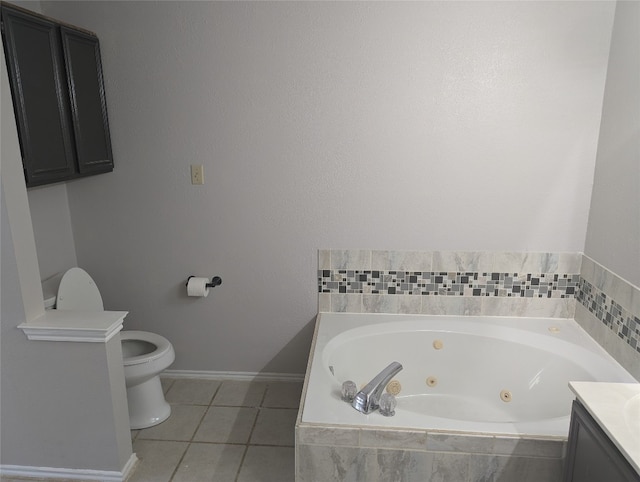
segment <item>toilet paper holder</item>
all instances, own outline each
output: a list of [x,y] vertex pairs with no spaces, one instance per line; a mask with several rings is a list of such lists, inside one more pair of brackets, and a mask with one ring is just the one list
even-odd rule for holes
[[[218,276],[214,276],[211,280],[211,282],[206,284],[206,288],[213,288],[222,284],[222,278]],[[188,277],[186,285],[187,287],[190,279],[194,277],[193,275]]]

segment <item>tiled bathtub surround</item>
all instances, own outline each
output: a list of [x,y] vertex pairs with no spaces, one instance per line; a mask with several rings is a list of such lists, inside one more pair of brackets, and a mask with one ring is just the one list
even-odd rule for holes
[[461,482],[485,480],[517,480],[521,482],[553,482],[561,480],[562,463],[566,441],[558,439],[541,439],[537,440],[498,436],[431,432],[422,430],[390,430],[347,427],[316,426],[298,423],[296,431],[296,481],[339,480],[347,482],[395,480],[410,481],[437,480],[453,480]]
[[624,367],[637,379],[640,380],[640,289],[619,277],[587,256],[583,256],[579,291],[576,297],[577,301],[576,305],[575,320]]
[[634,315],[589,282],[581,279],[579,292],[577,298],[580,303],[592,314],[615,334],[629,345],[640,354],[640,317]]
[[513,253],[345,250],[321,250],[319,254],[318,273],[319,311],[346,312],[418,313],[466,315],[506,315],[572,317],[579,280],[580,255],[576,253]]

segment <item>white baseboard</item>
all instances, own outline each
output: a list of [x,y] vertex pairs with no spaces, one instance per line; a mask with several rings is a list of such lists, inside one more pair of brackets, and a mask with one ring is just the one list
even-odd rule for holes
[[202,379],[227,380],[250,381],[294,382],[302,382],[304,379],[304,374],[278,373],[244,372],[216,371],[171,370],[166,370],[161,373],[161,378],[179,378]]
[[56,479],[92,481],[109,482],[121,482],[125,481],[132,471],[138,460],[134,452],[125,465],[122,471],[112,471],[81,469],[58,468],[42,467],[7,465],[0,465],[0,475],[27,478],[32,478],[40,480],[45,479]]

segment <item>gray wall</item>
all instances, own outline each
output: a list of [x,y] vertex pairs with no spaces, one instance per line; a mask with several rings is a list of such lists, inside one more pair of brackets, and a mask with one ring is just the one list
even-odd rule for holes
[[[606,2],[388,2],[42,2],[44,13],[96,31],[101,41],[116,169],[113,173],[67,184],[77,261],[97,280],[108,308],[131,311],[124,328],[156,331],[172,341],[178,354],[173,369],[303,372],[316,309],[316,249],[326,248],[422,249],[581,252],[584,243],[614,4]],[[223,277],[223,284],[206,299],[187,299],[183,284],[190,274]],[[189,164],[205,164],[205,186],[190,186]]]
[[36,244],[40,274],[43,280],[77,265],[76,251],[72,228],[67,192],[66,183],[59,183],[51,186],[43,186],[29,189],[28,196],[32,219]]
[[640,3],[625,1],[617,3],[604,100],[603,110],[588,228],[584,253],[596,261],[640,288]]

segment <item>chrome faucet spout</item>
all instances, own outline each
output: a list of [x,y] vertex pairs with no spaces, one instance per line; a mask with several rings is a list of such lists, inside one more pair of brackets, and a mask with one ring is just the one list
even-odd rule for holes
[[353,408],[365,414],[368,414],[377,409],[379,405],[379,400],[385,387],[397,373],[401,371],[403,367],[399,362],[394,361],[385,368],[377,375],[361,390],[355,396],[352,403]]

